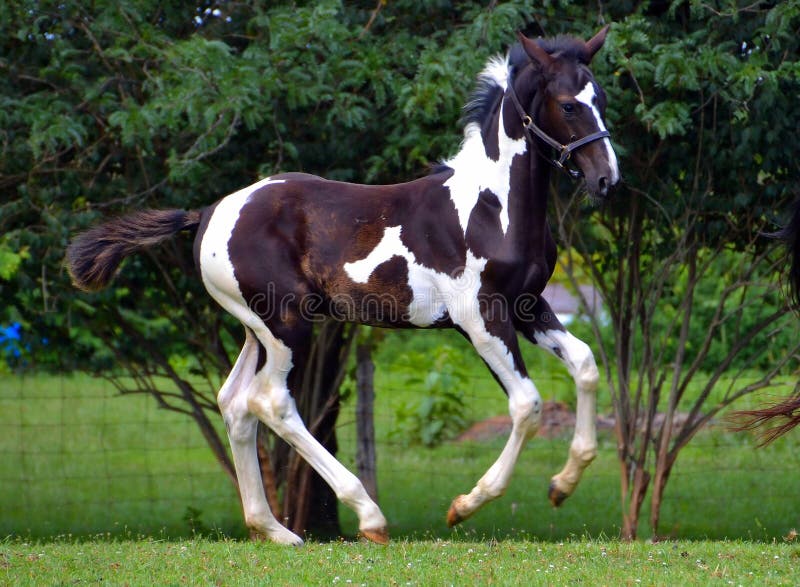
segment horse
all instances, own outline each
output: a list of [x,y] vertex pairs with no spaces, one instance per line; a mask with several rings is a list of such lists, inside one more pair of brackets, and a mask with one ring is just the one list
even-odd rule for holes
[[[763,447],[800,425],[800,383],[793,394],[766,407],[750,410],[741,410],[731,413],[730,420],[734,431],[758,431],[759,445]],[[800,306],[800,198],[795,203],[788,223],[778,232],[768,235],[784,241],[789,262],[789,269],[787,277],[789,303],[797,310]]]
[[457,154],[415,181],[376,186],[338,182],[303,173],[285,173],[267,177],[200,210],[143,210],[112,220],[76,236],[67,249],[67,263],[74,285],[88,292],[107,286],[124,257],[185,231],[195,231],[193,254],[201,279],[210,296],[244,325],[245,343],[217,398],[229,439],[247,527],[277,543],[300,545],[303,540],[278,522],[270,511],[262,486],[256,449],[257,421],[261,421],[294,448],[358,516],[360,534],[370,542],[388,543],[387,520],[359,481],[311,435],[300,418],[287,380],[291,371],[305,368],[315,318],[322,316],[388,328],[454,328],[469,341],[506,393],[513,426],[501,455],[468,493],[455,497],[446,515],[448,526],[456,525],[505,492],[518,456],[539,425],[543,403],[522,359],[517,333],[559,358],[573,376],[577,391],[577,422],[565,467],[551,479],[548,496],[556,507],[571,495],[596,453],[596,392],[599,376],[592,350],[563,327],[541,295],[555,267],[558,252],[545,215],[552,168],[583,178],[590,198],[604,200],[620,180],[619,165],[605,125],[606,96],[588,66],[603,45],[608,25],[587,41],[569,36],[534,40],[521,34],[506,54],[488,60],[464,113],[464,139]]

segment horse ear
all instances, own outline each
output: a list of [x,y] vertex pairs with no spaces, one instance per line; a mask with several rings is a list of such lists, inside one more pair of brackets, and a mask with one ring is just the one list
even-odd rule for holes
[[554,61],[553,57],[542,48],[537,42],[526,37],[519,31],[517,35],[522,47],[530,58],[538,63],[544,68],[550,65]]
[[608,31],[611,26],[607,24],[595,35],[590,40],[585,43],[586,49],[589,56],[589,62],[603,45]]

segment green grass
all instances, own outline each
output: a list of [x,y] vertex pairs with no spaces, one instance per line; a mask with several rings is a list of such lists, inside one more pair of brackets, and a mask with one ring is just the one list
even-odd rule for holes
[[581,539],[560,543],[519,540],[395,541],[387,547],[358,543],[310,543],[300,549],[253,542],[195,540],[174,542],[149,540],[97,540],[85,541],[27,542],[13,541],[0,542],[0,583],[11,585],[101,584],[154,585],[199,584],[250,585],[570,585],[795,585],[800,567],[800,548],[797,544],[730,542],[670,542],[653,544]]
[[[157,409],[153,401],[143,396],[118,397],[106,382],[81,376],[0,377],[0,534],[37,539],[61,535],[84,536],[98,534],[120,537],[142,534],[166,538],[192,537],[191,516],[202,527],[230,537],[244,537],[238,496],[220,470],[193,423],[184,416]],[[504,438],[485,443],[447,443],[434,449],[408,448],[389,439],[395,407],[415,394],[392,375],[392,344],[378,352],[376,422],[378,441],[379,501],[389,521],[392,537],[437,540],[495,538],[499,540],[568,540],[584,536],[617,536],[621,520],[619,469],[614,441],[609,432],[601,434],[599,455],[576,493],[558,511],[549,506],[546,495],[549,478],[564,464],[570,439],[534,439],[523,452],[507,495],[488,506],[454,532],[446,528],[443,519],[453,497],[469,490],[499,454]],[[800,525],[796,497],[800,491],[800,435],[794,434],[765,449],[756,451],[749,436],[714,431],[702,433],[682,452],[668,486],[661,518],[661,533],[680,539],[719,539],[778,540]],[[471,361],[470,387],[463,391],[472,421],[508,412],[505,397],[480,361]],[[558,362],[528,344],[525,357],[543,397],[569,401],[574,395],[573,385]],[[354,451],[353,398],[343,406],[338,433],[340,444],[339,458],[353,471]],[[421,351],[430,349],[429,332],[398,341]],[[358,526],[351,511],[340,507],[344,534],[353,536]],[[455,333],[441,333],[434,343],[465,344]],[[647,502],[639,534],[649,536]],[[600,393],[601,412],[610,405],[606,394]]]
[[[768,541],[787,535],[793,529],[800,529],[800,511],[796,506],[800,482],[800,453],[796,440],[786,439],[766,450],[755,450],[751,445],[725,433],[705,433],[679,460],[667,489],[661,515],[660,533],[676,538],[707,539],[739,538]],[[546,497],[550,477],[564,464],[569,439],[534,439],[523,452],[506,495],[485,507],[455,531],[464,538],[490,536],[500,539],[521,537],[551,540],[563,540],[585,535],[617,537],[621,521],[621,506],[619,494],[619,468],[611,436],[603,434],[598,458],[587,471],[576,493],[559,509],[552,508]],[[392,535],[447,539],[453,535],[443,522],[452,497],[470,489],[500,452],[501,441],[486,444],[451,444],[428,450],[404,450],[382,446],[378,456],[380,504],[390,523]],[[344,531],[356,533],[356,520],[349,510],[341,509]],[[639,528],[641,537],[648,537],[649,502],[645,502]],[[348,454],[344,443],[342,454]]]
[[190,507],[205,511],[206,522],[229,533],[241,532],[240,510],[235,490],[220,469],[193,423],[186,416],[158,409],[152,400],[143,396],[118,396],[107,382],[83,376],[0,377],[0,465],[0,535],[50,536],[69,533],[81,535],[110,531],[117,536],[129,531],[185,536],[190,529],[185,519]]

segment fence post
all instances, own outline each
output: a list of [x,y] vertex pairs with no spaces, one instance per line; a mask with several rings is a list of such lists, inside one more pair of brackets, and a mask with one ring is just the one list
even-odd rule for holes
[[373,340],[371,334],[360,339],[356,349],[356,383],[357,393],[356,416],[356,460],[357,474],[370,497],[377,502],[377,487],[375,441],[374,424],[374,376],[375,368],[372,359]]

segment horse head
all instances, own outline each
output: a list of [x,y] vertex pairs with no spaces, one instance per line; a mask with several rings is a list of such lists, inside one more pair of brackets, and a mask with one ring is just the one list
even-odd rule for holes
[[[620,179],[619,167],[605,124],[606,96],[588,67],[593,57],[602,46],[608,30],[607,25],[587,42],[570,37],[559,37],[551,41],[532,40],[519,33],[520,46],[529,59],[528,64],[520,70],[513,83],[509,85],[509,93],[521,118],[526,134],[536,136],[538,141],[557,151],[558,155],[551,161],[558,167],[567,169],[567,162],[573,159],[580,171],[570,171],[573,176],[583,175],[590,196],[605,198]],[[537,144],[539,152],[543,152],[541,145]]]

